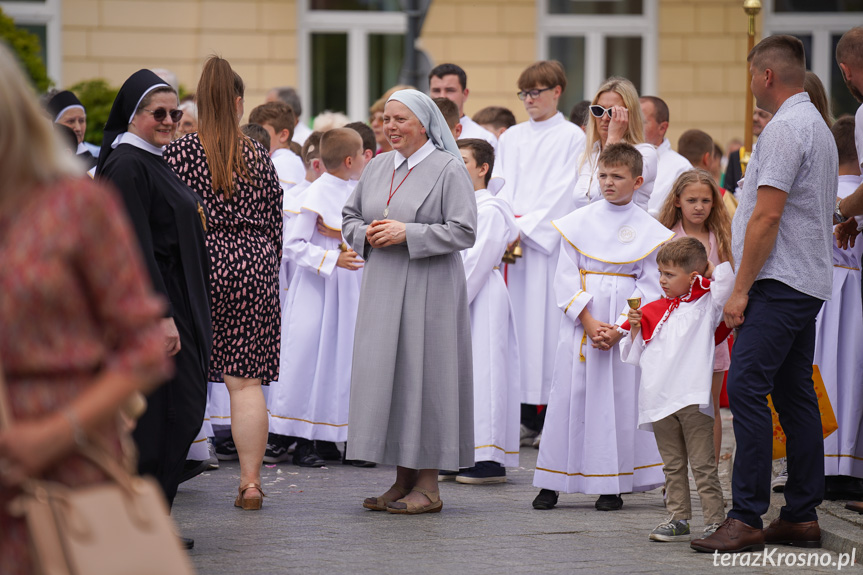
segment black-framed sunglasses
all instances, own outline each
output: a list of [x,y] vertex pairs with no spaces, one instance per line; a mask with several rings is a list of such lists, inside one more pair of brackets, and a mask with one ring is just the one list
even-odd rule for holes
[[609,118],[613,118],[613,112],[612,108],[605,108],[600,105],[589,105],[589,110],[592,115],[597,118],[602,118],[603,115],[607,113]]
[[172,122],[176,123],[180,121],[184,114],[183,110],[175,109],[169,111],[161,107],[154,110],[143,109],[141,110],[152,114],[154,119],[158,122],[163,122],[168,115],[170,115]]
[[523,101],[529,96],[533,99],[536,99],[542,92],[553,89],[553,87],[545,87],[547,88],[536,89],[525,91],[524,90],[517,92],[518,98]]

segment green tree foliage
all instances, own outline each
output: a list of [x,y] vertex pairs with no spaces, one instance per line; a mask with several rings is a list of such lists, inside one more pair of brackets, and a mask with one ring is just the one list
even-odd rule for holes
[[45,65],[40,55],[41,49],[38,37],[25,30],[17,28],[13,20],[0,10],[0,40],[5,41],[16,55],[24,70],[29,76],[38,92],[43,93],[51,87],[53,83],[48,77]]
[[85,108],[87,116],[87,129],[85,135],[85,141],[97,145],[101,145],[103,137],[103,130],[108,118],[110,111],[119,89],[112,87],[103,79],[93,79],[80,82],[68,88],[79,98]]

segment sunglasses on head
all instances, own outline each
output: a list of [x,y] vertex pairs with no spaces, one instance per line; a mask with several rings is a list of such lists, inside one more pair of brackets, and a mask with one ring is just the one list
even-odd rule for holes
[[185,113],[179,109],[174,109],[169,111],[161,107],[154,110],[143,109],[141,110],[152,114],[154,119],[158,122],[163,122],[169,114],[173,123],[178,123]]
[[613,114],[612,108],[605,108],[600,105],[589,105],[589,110],[592,115],[597,118],[602,118],[603,115],[607,113],[609,118],[612,118]]

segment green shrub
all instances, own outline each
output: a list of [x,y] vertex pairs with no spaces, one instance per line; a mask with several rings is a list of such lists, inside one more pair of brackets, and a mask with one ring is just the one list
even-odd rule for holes
[[45,65],[40,55],[41,47],[38,37],[25,30],[17,28],[13,20],[0,10],[0,38],[8,44],[16,55],[25,72],[30,78],[34,86],[39,93],[44,93],[54,84],[48,77]]
[[111,87],[104,79],[93,79],[80,82],[68,88],[76,95],[85,107],[87,116],[87,129],[85,135],[85,141],[97,145],[101,145],[103,137],[103,130],[119,88]]

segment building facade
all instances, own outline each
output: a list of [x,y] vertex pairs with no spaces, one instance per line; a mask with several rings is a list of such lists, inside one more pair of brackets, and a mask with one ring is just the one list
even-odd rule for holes
[[[204,57],[214,53],[226,57],[245,80],[247,108],[259,104],[271,86],[296,85],[304,96],[304,120],[325,109],[344,110],[354,120],[366,120],[370,103],[397,81],[402,61],[407,20],[397,0],[1,0],[0,7],[19,24],[40,36],[44,45],[49,74],[60,87],[99,77],[116,86],[138,68],[167,68],[176,73],[183,87],[193,92]],[[433,64],[456,62],[467,71],[470,91],[466,113],[492,104],[511,108],[520,121],[527,117],[516,95],[516,79],[523,68],[537,59],[557,59],[565,65],[569,83],[560,109],[565,113],[576,100],[589,99],[607,75],[622,75],[632,79],[641,93],[663,97],[671,109],[670,139],[695,126],[708,132],[721,144],[743,135],[745,109],[747,22],[740,0],[432,0],[418,42]],[[809,67],[820,76],[840,113],[855,108],[832,57],[837,39],[853,24],[863,22],[863,0],[766,0],[756,23],[756,39],[771,33],[792,33],[805,41]]]

